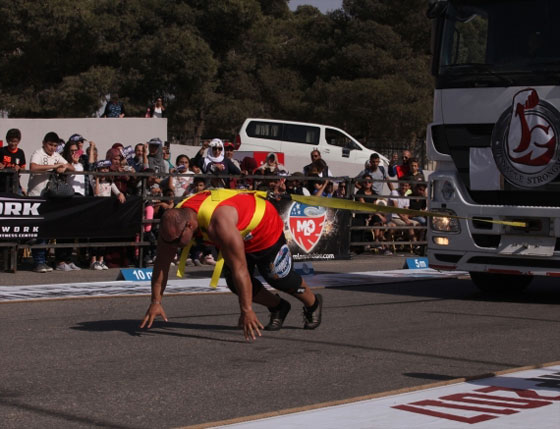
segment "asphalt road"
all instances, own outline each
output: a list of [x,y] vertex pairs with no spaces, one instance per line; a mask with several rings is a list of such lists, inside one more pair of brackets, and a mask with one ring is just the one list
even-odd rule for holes
[[[559,360],[560,292],[556,280],[538,279],[524,295],[506,300],[485,299],[467,278],[409,282],[317,290],[325,297],[324,322],[316,331],[303,331],[300,308],[294,300],[283,330],[265,334],[253,343],[247,343],[235,327],[238,316],[236,299],[232,294],[169,296],[163,300],[170,323],[159,322],[150,331],[139,331],[137,326],[148,305],[145,297],[135,297],[13,303],[0,304],[0,412],[2,428],[67,428],[96,427],[119,428],[156,428],[181,427],[353,397],[528,365]],[[265,323],[266,312],[257,313]]]

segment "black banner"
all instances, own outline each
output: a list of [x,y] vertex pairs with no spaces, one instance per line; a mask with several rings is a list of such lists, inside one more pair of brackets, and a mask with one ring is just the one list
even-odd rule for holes
[[106,197],[75,197],[58,199],[54,198],[49,199],[38,197],[22,197],[11,194],[0,194],[0,241],[7,241],[38,238],[46,239],[79,238],[89,238],[97,240],[117,238],[134,238],[140,230],[142,219],[142,198],[129,196],[123,205],[116,198]]
[[349,228],[351,212],[347,210],[328,209],[323,207],[310,206],[300,203],[287,200],[282,200],[274,203],[281,217],[284,221],[284,232],[289,246],[295,261],[314,260],[345,259],[349,257]]

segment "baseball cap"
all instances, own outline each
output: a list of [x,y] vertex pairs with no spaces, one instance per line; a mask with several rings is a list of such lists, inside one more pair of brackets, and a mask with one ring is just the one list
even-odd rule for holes
[[156,137],[149,140],[148,143],[150,145],[156,145],[161,146],[163,144],[162,140]]
[[226,141],[224,144],[224,148],[230,148],[235,149],[235,145],[231,142],[230,141]]
[[81,135],[76,133],[70,136],[69,141],[74,142],[85,141],[86,139]]

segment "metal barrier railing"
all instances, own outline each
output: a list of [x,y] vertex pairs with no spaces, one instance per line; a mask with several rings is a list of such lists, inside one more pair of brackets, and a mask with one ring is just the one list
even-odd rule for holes
[[[64,174],[94,176],[131,176],[138,180],[137,191],[143,199],[143,209],[151,201],[169,201],[179,199],[175,197],[153,196],[148,195],[146,183],[147,179],[154,176],[165,179],[175,176],[188,177],[193,179],[202,178],[209,182],[216,179],[235,180],[245,185],[252,182],[253,186],[259,186],[265,190],[270,181],[277,181],[295,180],[303,182],[329,181],[344,185],[346,193],[335,198],[353,199],[357,197],[356,188],[363,179],[344,177],[330,177],[326,178],[296,175],[225,175],[150,173],[136,173],[123,171],[106,173],[87,171],[85,172],[69,172]],[[406,240],[398,233],[412,230],[421,236],[425,234],[427,226],[369,225],[353,225],[353,219],[362,212],[354,212],[350,219],[348,229],[350,248],[370,248],[389,247],[393,248],[409,246],[408,252],[419,251],[412,246],[425,248],[427,242],[423,240]],[[150,224],[158,225],[159,219],[146,219],[143,210],[142,225],[136,236],[136,240],[127,240],[112,242],[98,242],[90,240],[86,242],[34,244],[18,241],[0,241],[4,270],[17,271],[17,253],[23,249],[48,248],[70,248],[119,247],[133,247],[137,253],[136,266],[140,267],[144,265],[144,249],[154,243],[145,240],[144,226]],[[0,184],[4,185],[3,190],[0,186],[0,192],[19,194],[19,174],[34,174],[28,170],[21,170],[17,172],[0,170]],[[352,236],[361,231],[371,231],[372,240],[352,240]],[[388,190],[388,184],[413,183],[418,184],[427,182],[388,180],[379,180],[373,179],[374,182],[382,182]],[[377,230],[383,231],[390,237],[382,240],[376,240],[373,232]],[[425,200],[423,196],[399,196],[398,198]],[[379,199],[388,200],[396,197],[389,194],[377,195]],[[1,180],[3,176],[11,176],[11,180]]]

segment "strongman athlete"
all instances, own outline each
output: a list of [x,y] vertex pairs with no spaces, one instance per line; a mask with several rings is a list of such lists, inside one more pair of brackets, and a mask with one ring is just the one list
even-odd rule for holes
[[167,317],[162,306],[162,298],[167,282],[169,268],[178,248],[187,246],[194,237],[199,236],[218,247],[225,262],[224,272],[227,284],[231,291],[238,295],[241,313],[240,321],[246,340],[255,339],[263,327],[252,308],[252,302],[266,306],[270,312],[270,320],[264,330],[280,330],[291,307],[289,302],[268,291],[254,275],[255,266],[270,285],[299,299],[304,305],[304,329],[315,329],[321,324],[322,296],[311,291],[301,276],[294,271],[292,257],[283,233],[283,222],[273,205],[257,193],[220,189],[200,192],[179,203],[176,208],[167,210],[161,220],[156,259],[151,282],[151,303],[140,326],[150,328],[155,318],[160,315],[167,322]]

